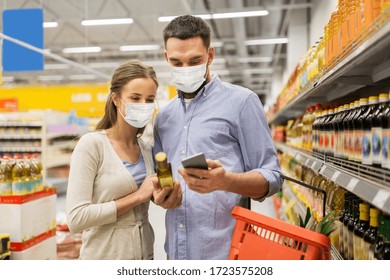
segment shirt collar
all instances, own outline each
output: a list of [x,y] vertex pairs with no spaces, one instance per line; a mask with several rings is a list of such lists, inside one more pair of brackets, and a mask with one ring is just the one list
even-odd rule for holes
[[[212,74],[210,81],[210,82],[205,85],[197,94],[194,99],[195,100],[197,100],[203,97],[204,98],[205,98],[212,93],[216,86],[221,83],[221,81],[217,74]],[[177,90],[178,97],[184,100],[183,92],[179,90]]]

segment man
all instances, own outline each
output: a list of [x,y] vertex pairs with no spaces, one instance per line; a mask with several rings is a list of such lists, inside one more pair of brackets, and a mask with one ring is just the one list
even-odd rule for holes
[[[277,192],[282,184],[279,164],[263,109],[260,101],[256,94],[245,88],[222,82],[217,75],[211,75],[210,66],[214,58],[214,50],[210,45],[211,29],[203,20],[186,14],[172,20],[164,30],[165,57],[171,68],[174,83],[178,90],[178,96],[159,112],[155,121],[155,144],[154,153],[165,151],[172,166],[173,176],[181,182],[182,190],[182,197],[176,193],[164,200],[165,191],[155,198],[155,203],[167,208],[166,223],[167,233],[165,247],[169,259],[227,259],[235,221],[231,214],[233,207],[238,204],[243,196],[261,200]],[[181,159],[200,152],[204,152],[210,170],[205,170],[190,168],[182,169]]]

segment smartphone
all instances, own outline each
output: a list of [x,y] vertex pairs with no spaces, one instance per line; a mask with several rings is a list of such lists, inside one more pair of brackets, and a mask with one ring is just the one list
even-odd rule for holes
[[208,170],[208,165],[206,161],[205,155],[203,153],[199,153],[194,155],[193,155],[186,158],[182,160],[182,164],[184,168],[196,168],[201,169]]

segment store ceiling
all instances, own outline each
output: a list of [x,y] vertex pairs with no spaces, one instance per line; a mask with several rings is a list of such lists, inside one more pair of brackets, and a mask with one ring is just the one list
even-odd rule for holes
[[[269,10],[269,15],[243,18],[207,20],[213,31],[213,41],[216,47],[216,58],[211,69],[220,75],[223,80],[246,86],[260,95],[268,95],[271,90],[271,76],[277,67],[284,67],[286,55],[286,44],[258,45],[244,45],[245,40],[286,37],[289,15],[292,9],[303,9],[310,8],[310,1],[288,0],[159,0],[62,0],[4,0],[2,9],[35,8],[43,8],[45,22],[57,22],[58,26],[54,28],[45,28],[45,49],[52,53],[81,64],[102,74],[97,75],[73,66],[67,65],[46,57],[44,71],[21,73],[4,73],[4,84],[44,83],[107,82],[118,64],[128,59],[140,59],[155,68],[161,83],[170,83],[169,70],[163,57],[163,45],[162,32],[167,23],[158,21],[159,16],[172,16],[184,14],[191,14],[195,15],[222,12],[257,10]],[[99,26],[83,26],[80,21],[88,19],[130,18],[134,19],[132,24]],[[63,49],[84,46],[100,47],[101,51],[97,53],[89,53],[73,54],[63,53]],[[120,46],[137,45],[152,45],[159,45],[158,50],[131,51],[120,51]]]

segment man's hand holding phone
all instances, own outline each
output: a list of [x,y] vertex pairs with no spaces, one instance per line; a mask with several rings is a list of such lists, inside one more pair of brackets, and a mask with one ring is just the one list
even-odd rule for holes
[[190,189],[199,193],[208,193],[213,191],[222,189],[226,183],[225,177],[226,173],[220,162],[216,160],[205,159],[204,155],[200,153],[185,159],[182,162],[184,168],[179,168],[178,171],[183,178],[187,185]]

